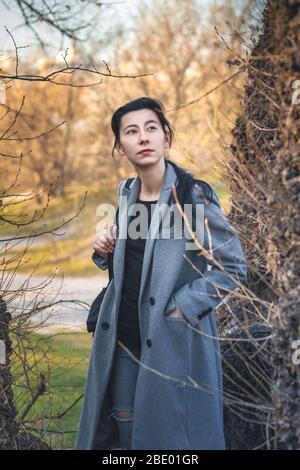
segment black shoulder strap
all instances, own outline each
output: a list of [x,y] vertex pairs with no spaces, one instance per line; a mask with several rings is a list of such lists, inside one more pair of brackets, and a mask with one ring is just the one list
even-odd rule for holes
[[[221,204],[219,199],[217,195],[211,186],[205,181],[200,179],[195,179],[194,177],[194,185],[196,182],[202,191],[202,195],[203,193],[211,202],[215,204],[220,208],[221,208]],[[209,191],[209,195],[208,196],[207,191]]]
[[[109,279],[110,281],[113,277],[113,255],[112,253],[108,253],[108,263],[109,275]],[[134,177],[127,179],[125,186],[126,189],[129,189],[129,186],[134,179]],[[119,214],[119,207],[117,207],[116,216],[116,224],[119,228],[119,222],[118,218]]]
[[128,179],[127,180],[125,184],[125,188],[128,189],[129,189],[129,187],[131,183],[135,178],[133,177]]

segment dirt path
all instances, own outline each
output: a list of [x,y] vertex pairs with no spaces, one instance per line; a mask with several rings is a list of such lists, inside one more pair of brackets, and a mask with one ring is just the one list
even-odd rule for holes
[[[64,301],[50,308],[47,308],[40,313],[33,316],[32,320],[36,322],[44,321],[44,324],[40,331],[48,334],[49,331],[53,331],[58,328],[68,331],[73,331],[85,329],[85,324],[88,311],[88,306],[83,303],[90,304],[102,288],[106,285],[107,281],[106,277],[101,272],[98,276],[88,278],[66,277],[57,276],[49,283],[49,278],[42,276],[35,276],[28,280],[28,276],[20,274],[16,275],[10,289],[14,289],[18,288],[26,283],[26,287],[29,288],[24,297],[24,301],[20,302],[14,301],[9,305],[13,315],[18,314],[27,308],[32,308],[32,304],[37,295],[40,286],[44,286],[42,292],[38,296],[39,305],[48,305],[52,302]],[[75,303],[68,301],[77,301]]]

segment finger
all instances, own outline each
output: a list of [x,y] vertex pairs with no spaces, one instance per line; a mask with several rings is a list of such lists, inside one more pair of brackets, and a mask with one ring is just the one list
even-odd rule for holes
[[105,240],[112,244],[113,242],[114,244],[114,240],[111,232],[111,228],[105,228],[102,233],[104,234],[102,235]]
[[118,226],[114,224],[110,227],[108,234],[109,232],[109,235],[114,242],[118,234]]
[[114,248],[114,245],[113,245],[106,239],[102,241],[102,245],[104,249],[108,251],[113,252]]
[[104,244],[105,245],[111,245],[111,244],[109,240],[105,234],[103,232],[102,235],[98,237],[95,241],[95,242]]
[[104,235],[105,241],[107,243],[113,248],[115,245],[115,239],[111,236],[112,235],[108,233]]
[[107,244],[100,240],[97,240],[95,243],[95,247],[99,250],[100,250],[106,253],[110,250],[110,247],[106,245]]
[[114,248],[114,243],[111,242],[110,239],[106,238],[104,241],[104,245],[108,248],[106,249],[113,250]]
[[108,243],[113,246],[114,246],[115,242],[115,241],[110,235],[106,235],[105,238],[106,243]]

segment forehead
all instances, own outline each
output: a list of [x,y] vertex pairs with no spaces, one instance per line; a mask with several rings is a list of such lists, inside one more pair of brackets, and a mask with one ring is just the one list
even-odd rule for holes
[[131,111],[123,115],[121,119],[121,128],[124,129],[128,126],[131,125],[137,125],[139,126],[150,120],[153,120],[159,123],[159,120],[156,114],[153,110],[149,109],[140,109],[142,110]]

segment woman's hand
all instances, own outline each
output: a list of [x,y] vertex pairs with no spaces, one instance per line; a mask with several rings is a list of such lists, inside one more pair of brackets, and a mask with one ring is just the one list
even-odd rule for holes
[[109,252],[113,253],[114,252],[115,244],[115,240],[118,235],[118,228],[115,224],[109,228],[111,229],[105,228],[102,233],[93,243],[93,248],[96,252],[98,254],[102,257],[105,258],[107,257]]
[[178,305],[177,305],[175,310],[171,311],[171,313],[167,313],[169,314],[166,316],[171,317],[180,318],[184,318],[184,317],[181,310]]

